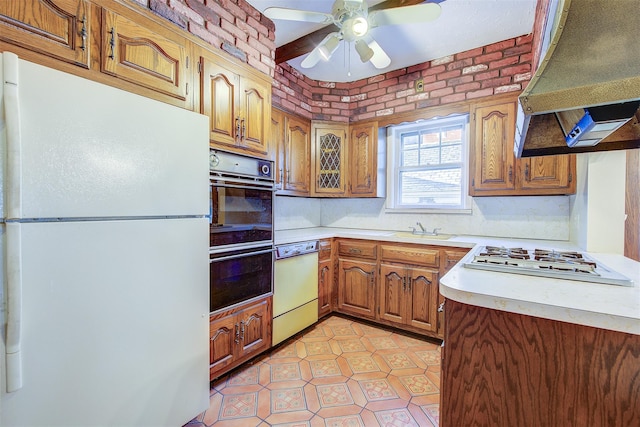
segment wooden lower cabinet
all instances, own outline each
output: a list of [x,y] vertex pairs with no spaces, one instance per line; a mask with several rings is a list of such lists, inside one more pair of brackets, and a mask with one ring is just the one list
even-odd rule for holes
[[338,266],[339,273],[338,284],[338,310],[344,313],[349,314],[368,319],[375,319],[376,315],[375,304],[376,306],[376,292],[377,286],[376,281],[376,274],[377,266],[375,262],[345,259],[339,259]]
[[391,322],[401,327],[406,326],[420,331],[437,332],[438,272],[427,268],[409,267],[402,265],[381,263],[380,272],[379,316],[380,320]]
[[473,426],[509,427],[602,426],[640,426],[640,380],[638,376],[640,364],[640,336],[469,305],[447,299],[445,313],[446,322],[441,379],[440,427]]
[[213,380],[261,352],[271,347],[272,313],[272,296],[231,309],[210,315],[210,379]]
[[319,242],[318,285],[318,316],[319,318],[332,312],[332,306],[331,302],[333,294],[333,274],[334,272],[332,254],[332,243],[331,239],[324,239]]

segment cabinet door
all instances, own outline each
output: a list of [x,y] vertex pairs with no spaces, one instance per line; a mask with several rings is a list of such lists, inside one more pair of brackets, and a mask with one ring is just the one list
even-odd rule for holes
[[319,262],[318,269],[318,317],[321,317],[331,312],[331,300],[332,292],[331,292],[333,281],[333,268],[331,259],[326,259]]
[[239,98],[240,122],[240,144],[244,149],[253,153],[265,156],[269,154],[268,132],[269,130],[271,103],[271,86],[245,77],[241,77],[240,82]]
[[285,114],[281,111],[276,109],[272,109],[271,114],[271,138],[270,145],[275,154],[274,171],[275,169],[275,186],[276,190],[282,190],[283,187],[285,156]]
[[211,378],[215,378],[216,374],[235,361],[235,350],[236,346],[239,341],[239,326],[235,320],[235,316],[231,315],[217,319],[210,320],[210,374]]
[[409,272],[409,276],[407,282],[407,292],[410,298],[408,302],[410,306],[407,318],[407,325],[431,332],[437,332],[438,282],[438,272],[433,270],[417,268],[412,268]]
[[84,0],[5,0],[0,2],[0,39],[63,61],[89,68],[90,48],[89,37],[91,33],[91,8],[89,2]]
[[404,267],[386,264],[381,264],[380,273],[379,312],[380,319],[398,323],[405,323],[406,314],[407,290],[407,279],[406,270]]
[[200,91],[200,98],[201,102],[200,111],[209,118],[209,129],[211,142],[232,147],[236,146],[236,138],[239,124],[239,113],[236,109],[236,102],[239,85],[239,76],[216,63],[215,58],[201,57]]
[[238,314],[236,320],[239,325],[240,332],[239,339],[239,345],[237,357],[242,358],[251,354],[267,348],[271,345],[271,323],[272,325],[270,300],[264,300],[259,303],[245,309]]
[[551,156],[525,158],[519,159],[520,171],[519,176],[521,179],[518,186],[524,190],[538,190],[535,194],[569,194],[575,192],[575,181],[573,175],[575,155],[557,155]]
[[375,273],[376,265],[371,263],[339,259],[339,266],[338,301],[338,309],[343,312],[371,319],[375,319],[375,300],[376,280]]
[[313,187],[313,191],[314,195],[344,195],[346,190],[345,181],[345,171],[346,129],[348,125],[329,125],[312,123],[313,144],[314,148],[313,153],[314,178]]
[[310,163],[311,157],[310,152],[311,148],[310,139],[310,123],[306,121],[290,116],[286,120],[285,159],[283,189],[288,192],[300,195],[308,195],[310,190]]
[[187,101],[187,82],[188,76],[186,39],[169,30],[157,32],[113,12],[105,9],[103,15],[101,64],[103,72],[183,101]]
[[377,190],[377,122],[367,124],[357,125],[351,128],[349,144],[349,166],[348,170],[349,190],[350,196],[355,197],[375,197]]
[[474,112],[474,140],[471,146],[471,178],[470,195],[477,195],[489,190],[513,190],[515,186],[515,157],[513,151],[513,146],[515,131],[515,102],[508,102],[495,105],[477,107]]

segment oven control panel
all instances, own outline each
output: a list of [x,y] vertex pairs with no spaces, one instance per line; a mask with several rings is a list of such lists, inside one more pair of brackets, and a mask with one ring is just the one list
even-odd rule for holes
[[264,160],[216,150],[210,150],[209,163],[210,171],[220,173],[246,177],[250,177],[265,178],[269,180],[273,180],[272,171],[272,161]]

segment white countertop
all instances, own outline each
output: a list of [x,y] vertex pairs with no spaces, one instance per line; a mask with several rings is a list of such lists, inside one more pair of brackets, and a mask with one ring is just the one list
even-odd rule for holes
[[[463,266],[474,255],[472,251],[447,274],[440,279],[440,291],[443,296],[460,302],[483,307],[640,335],[640,263],[620,255],[589,253],[591,257],[634,281],[634,287],[621,286],[560,279],[553,279],[498,272],[493,272],[470,269]],[[396,231],[347,229],[339,228],[318,227],[292,230],[277,230],[275,234],[275,245],[310,240],[338,237],[445,246],[473,248],[479,245],[517,246],[572,250],[580,250],[569,242],[515,239],[505,239],[475,236],[456,236],[447,240],[431,239],[427,237],[396,237]]]

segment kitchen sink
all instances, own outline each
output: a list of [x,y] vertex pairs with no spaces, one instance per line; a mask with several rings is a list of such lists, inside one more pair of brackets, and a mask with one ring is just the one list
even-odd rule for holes
[[440,233],[436,234],[415,234],[411,232],[397,232],[393,235],[396,237],[409,238],[413,238],[429,240],[448,240],[456,235]]

